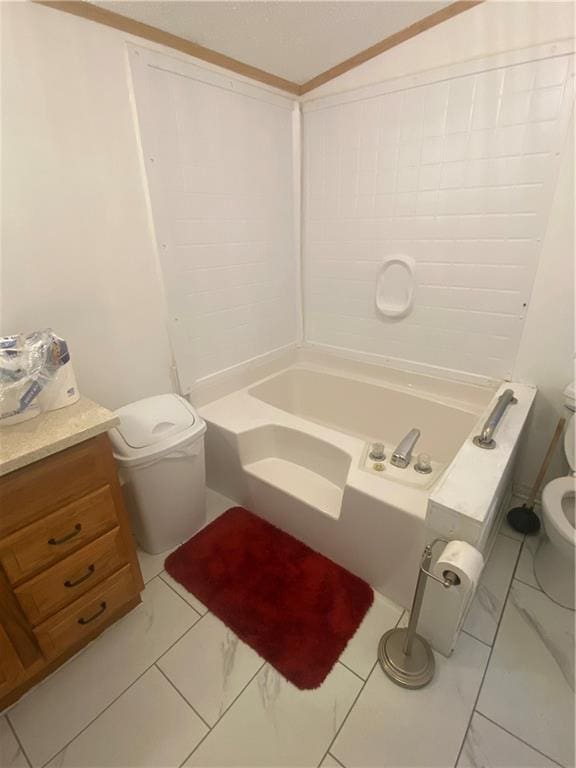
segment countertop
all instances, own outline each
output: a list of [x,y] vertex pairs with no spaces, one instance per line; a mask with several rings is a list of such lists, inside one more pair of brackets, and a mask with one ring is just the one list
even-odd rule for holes
[[4,475],[105,432],[120,422],[118,418],[113,412],[82,396],[79,401],[70,406],[47,412],[29,420],[8,426],[0,426],[0,476]]

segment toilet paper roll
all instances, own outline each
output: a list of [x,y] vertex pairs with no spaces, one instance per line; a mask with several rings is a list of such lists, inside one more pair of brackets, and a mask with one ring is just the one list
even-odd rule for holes
[[72,364],[68,361],[56,371],[52,378],[47,382],[38,396],[38,401],[42,410],[47,411],[59,409],[73,404],[78,401],[80,397]]
[[438,558],[433,568],[433,573],[440,578],[445,578],[444,571],[451,571],[459,577],[460,583],[452,588],[465,593],[476,590],[484,565],[484,558],[480,552],[467,542],[455,540],[448,543]]

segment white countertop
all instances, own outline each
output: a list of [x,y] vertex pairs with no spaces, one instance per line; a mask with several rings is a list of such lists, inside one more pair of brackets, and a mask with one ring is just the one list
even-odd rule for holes
[[8,426],[4,425],[0,426],[0,476],[6,474],[105,432],[120,422],[118,418],[113,412],[82,396],[79,401],[70,406],[47,412],[29,420]]

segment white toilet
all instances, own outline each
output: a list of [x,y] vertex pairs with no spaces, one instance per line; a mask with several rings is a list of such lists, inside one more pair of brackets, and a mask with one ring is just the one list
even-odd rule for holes
[[542,494],[543,521],[545,533],[537,551],[534,561],[534,574],[541,588],[551,599],[563,606],[575,610],[575,564],[576,542],[575,513],[576,483],[576,443],[575,417],[576,405],[575,384],[573,383],[565,389],[565,406],[570,413],[564,437],[564,450],[571,471],[568,476],[557,478],[546,485]]

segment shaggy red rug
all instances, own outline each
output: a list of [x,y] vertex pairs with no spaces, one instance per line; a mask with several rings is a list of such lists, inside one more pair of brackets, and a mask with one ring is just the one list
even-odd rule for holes
[[288,680],[300,689],[316,688],[322,683],[357,629],[373,601],[373,592],[369,585],[319,553],[243,508],[235,506],[202,530],[167,558],[165,566],[169,574],[180,583]]

